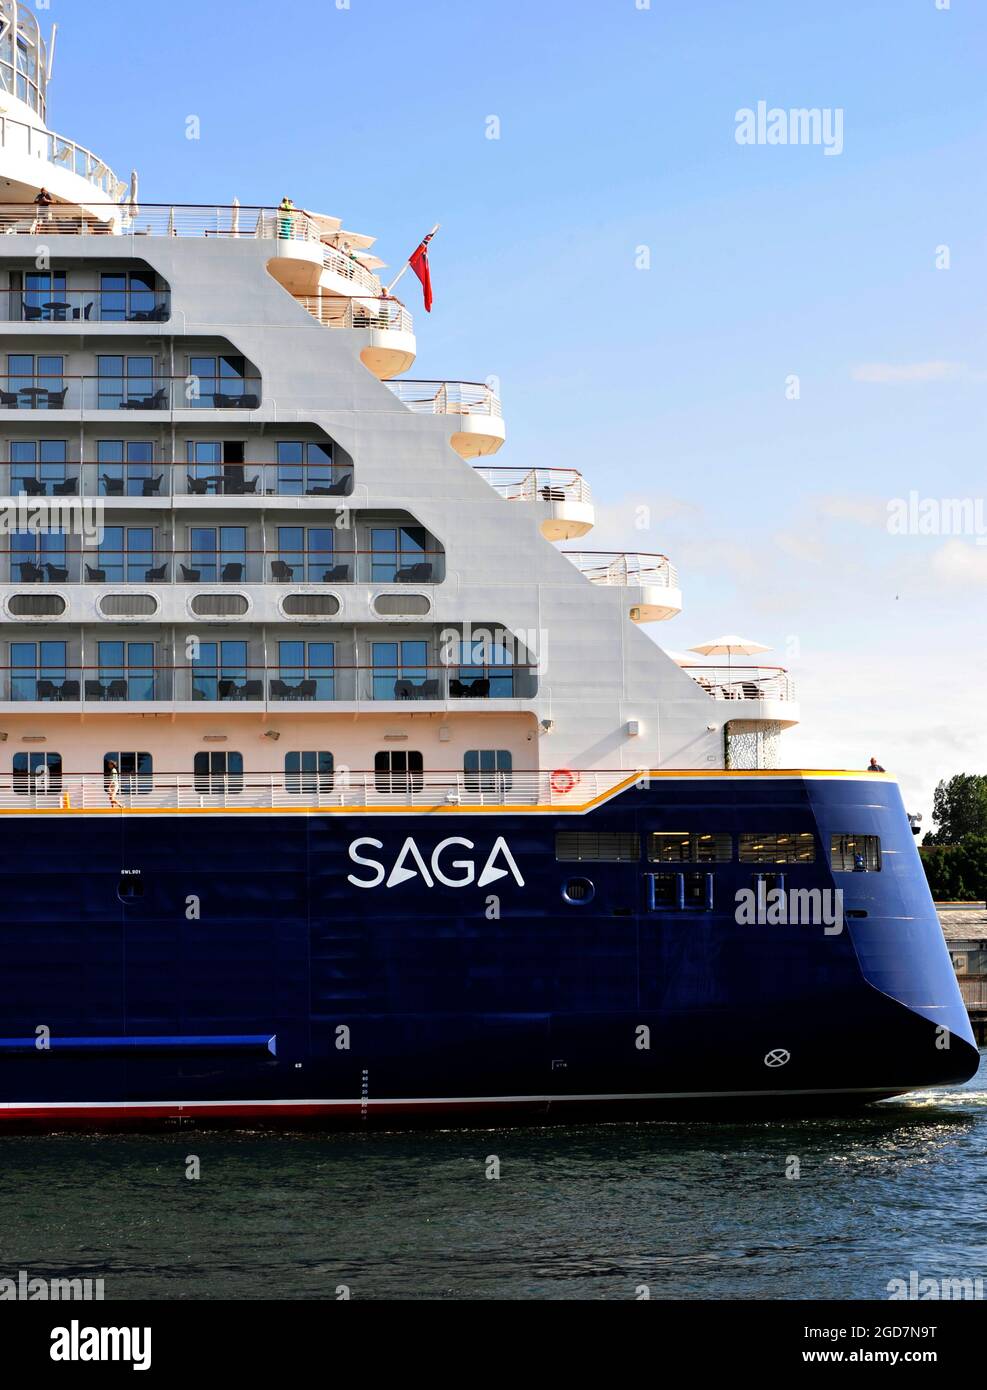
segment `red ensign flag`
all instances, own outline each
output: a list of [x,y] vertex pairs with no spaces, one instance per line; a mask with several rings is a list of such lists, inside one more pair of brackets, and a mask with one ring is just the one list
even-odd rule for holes
[[427,250],[428,245],[434,233],[428,233],[409,259],[409,265],[419,279],[422,285],[425,311],[430,312],[433,300],[430,273]]

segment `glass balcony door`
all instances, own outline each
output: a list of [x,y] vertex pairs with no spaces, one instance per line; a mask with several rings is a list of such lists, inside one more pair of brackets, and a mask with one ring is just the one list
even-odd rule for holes
[[147,582],[147,574],[155,565],[154,527],[132,527],[110,526],[103,529],[103,538],[98,549],[98,567],[104,578],[99,582],[124,583]]
[[192,661],[192,700],[211,700],[235,698],[245,685],[247,678],[247,642],[238,640],[203,642],[199,643],[199,656]]
[[29,271],[25,273],[22,312],[23,317],[30,320],[47,321],[64,319],[68,306],[65,299],[66,291],[66,275],[64,271]]
[[146,408],[156,391],[155,382],[154,358],[150,356],[99,355],[97,359],[97,405],[99,409]]
[[244,357],[233,355],[205,356],[189,355],[189,375],[193,380],[193,386],[187,389],[188,398],[186,404],[191,407],[212,409],[216,407],[216,396],[235,397],[244,395],[246,391],[246,363]]
[[334,532],[332,527],[304,527],[291,526],[278,528],[278,562],[272,566],[272,579],[288,582],[323,582],[327,571],[333,567],[334,553]]
[[315,443],[282,441],[277,443],[277,495],[291,496],[327,494],[334,481],[331,448]]
[[102,688],[102,694],[93,690],[91,680],[86,682],[86,697],[113,700],[148,701],[154,699],[154,644],[146,642],[129,642],[113,640],[98,642],[98,683]]
[[8,354],[5,393],[12,398],[4,403],[20,409],[35,409],[58,408],[64,405],[64,359],[62,355]]
[[100,319],[104,322],[121,322],[147,320],[156,308],[155,275],[153,271],[121,271],[117,272],[102,272],[100,279]]
[[428,565],[426,530],[418,526],[370,527],[371,573],[371,582],[393,582],[399,578],[410,577],[413,565],[422,577],[421,582],[425,582],[423,566]]
[[[391,700],[403,698],[423,698],[426,692],[426,683],[429,679],[427,642],[418,640],[372,643],[373,687],[373,700]],[[438,681],[431,682],[438,686]]]
[[233,583],[242,581],[246,568],[246,529],[242,527],[193,527],[189,531],[190,544],[189,555],[182,561],[180,572],[184,581],[210,583],[220,582]]
[[291,698],[329,700],[334,699],[334,644],[330,642],[312,642],[291,640],[278,642],[278,682],[272,682],[272,698]]
[[11,675],[11,701],[32,701],[44,698],[56,698],[56,692],[66,679],[66,643],[55,641],[35,642],[12,642],[10,647]]
[[59,485],[63,491],[66,480],[67,443],[63,440],[33,440],[29,441],[12,441],[10,445],[10,491],[12,496],[23,494],[40,496],[53,494],[53,489]]
[[515,692],[515,673],[512,655],[503,644],[482,639],[460,642],[460,663],[458,671],[458,680],[463,689],[452,693],[475,697],[512,698]]
[[68,577],[68,567],[66,563],[67,537],[64,533],[48,532],[37,533],[14,532],[9,536],[10,552],[10,582],[19,583],[40,582],[45,579],[64,583]]
[[97,444],[98,490],[100,496],[146,496],[159,494],[165,480],[162,472],[154,474],[154,444],[150,441],[99,440]]

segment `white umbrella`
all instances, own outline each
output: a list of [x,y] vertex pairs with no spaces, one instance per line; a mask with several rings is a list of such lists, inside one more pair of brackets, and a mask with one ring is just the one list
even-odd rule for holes
[[736,634],[728,634],[693,647],[689,650],[705,655],[728,655],[728,670],[732,667],[732,655],[750,655],[771,650],[769,646],[742,637]]
[[231,232],[233,236],[239,236],[240,199],[234,197],[232,205]]
[[138,195],[139,183],[137,170],[133,170],[131,176],[130,182],[128,211],[131,218],[134,219],[139,215]]

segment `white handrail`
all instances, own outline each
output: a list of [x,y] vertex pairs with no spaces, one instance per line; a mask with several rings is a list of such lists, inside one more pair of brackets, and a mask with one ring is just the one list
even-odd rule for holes
[[593,584],[618,587],[651,586],[678,588],[679,584],[677,568],[664,556],[656,554],[613,552],[589,552],[564,550],[563,553]]
[[125,186],[119,181],[111,168],[91,151],[66,137],[6,116],[0,116],[0,147],[25,153],[30,157],[46,160],[52,164],[67,167],[112,199],[119,196]]

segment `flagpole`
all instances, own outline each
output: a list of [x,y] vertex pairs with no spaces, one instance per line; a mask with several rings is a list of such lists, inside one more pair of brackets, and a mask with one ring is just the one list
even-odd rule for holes
[[[390,285],[386,286],[385,293],[390,294],[394,287],[399,281],[410,266],[410,256]],[[437,222],[427,237],[430,238],[436,233],[441,224]]]

